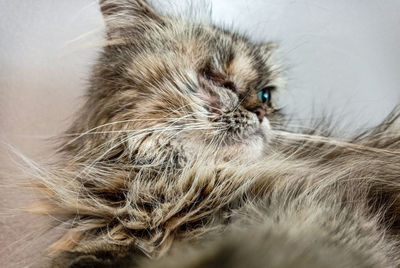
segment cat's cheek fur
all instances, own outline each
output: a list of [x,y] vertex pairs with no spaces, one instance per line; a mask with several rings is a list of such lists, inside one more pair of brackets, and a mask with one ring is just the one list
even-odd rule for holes
[[269,120],[265,119],[264,119],[262,123],[261,122],[260,127],[256,134],[251,141],[248,146],[247,151],[246,158],[252,160],[259,160],[263,155],[265,151],[268,151],[268,143],[270,142],[272,134],[271,133],[271,126]]

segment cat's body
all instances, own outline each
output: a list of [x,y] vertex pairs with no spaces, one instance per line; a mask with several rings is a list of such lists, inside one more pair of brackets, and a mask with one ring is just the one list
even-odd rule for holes
[[245,38],[208,25],[160,15],[142,0],[102,0],[100,4],[106,22],[108,43],[94,69],[86,103],[59,150],[60,158],[51,171],[39,173],[40,186],[47,198],[33,206],[34,211],[52,215],[68,231],[50,248],[55,256],[52,266],[63,267],[338,267],[399,267],[398,229],[400,221],[400,134],[396,128],[398,111],[377,129],[346,142],[313,134],[298,134],[285,131],[274,108],[273,96],[283,85],[279,66],[274,62],[274,44],[254,44]]

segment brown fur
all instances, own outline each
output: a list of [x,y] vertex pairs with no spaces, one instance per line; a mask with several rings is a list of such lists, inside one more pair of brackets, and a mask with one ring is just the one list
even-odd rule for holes
[[[397,125],[398,110],[379,128],[351,140],[346,141],[311,133],[306,134],[292,132],[278,124],[279,117],[272,102],[260,103],[257,94],[261,89],[268,88],[273,97],[284,85],[281,75],[281,69],[274,59],[274,45],[253,43],[241,36],[198,22],[160,15],[142,0],[101,0],[100,5],[105,18],[108,43],[94,68],[86,102],[59,148],[60,161],[38,173],[39,186],[45,197],[31,209],[55,217],[67,231],[51,247],[51,253],[56,255],[53,265],[59,267],[131,267],[135,265],[162,267],[310,267],[387,267],[398,267],[398,234],[400,202],[400,138]],[[178,258],[147,264],[137,257],[155,259],[166,256],[176,244]],[[194,243],[187,261],[179,256],[179,243]],[[264,111],[266,117],[260,119],[259,111]]]

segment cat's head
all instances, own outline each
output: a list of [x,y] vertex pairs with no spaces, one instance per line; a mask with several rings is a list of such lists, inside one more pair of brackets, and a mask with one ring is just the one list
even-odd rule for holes
[[256,44],[241,36],[207,24],[159,14],[143,0],[102,0],[100,3],[106,26],[107,45],[94,69],[86,112],[82,117],[80,123],[85,122],[80,132],[90,129],[105,130],[114,135],[98,139],[103,141],[115,138],[119,134],[123,135],[116,139],[116,147],[123,143],[125,148],[133,154],[151,158],[157,157],[172,149],[185,158],[207,151],[226,159],[237,156],[246,159],[253,159],[261,156],[270,137],[270,117],[274,112],[274,97],[282,82],[279,67],[273,62],[274,44]]

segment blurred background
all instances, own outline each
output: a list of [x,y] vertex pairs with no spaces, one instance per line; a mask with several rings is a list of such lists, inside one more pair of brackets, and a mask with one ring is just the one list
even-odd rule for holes
[[[324,113],[332,113],[337,121],[347,126],[343,132],[375,125],[387,115],[400,101],[400,1],[394,0],[199,0],[186,1],[170,0],[152,0],[153,5],[164,12],[190,15],[209,16],[215,24],[226,26],[247,35],[256,42],[277,41],[280,45],[280,54],[288,82],[287,90],[279,96],[279,103],[301,124]],[[26,0],[14,1],[0,0],[0,151],[0,169],[6,170],[13,158],[6,149],[11,144],[14,149],[38,161],[48,158],[51,144],[47,139],[63,132],[81,103],[90,67],[96,57],[103,38],[103,24],[96,0]],[[14,217],[12,213],[0,213],[0,255],[6,267],[25,267],[31,262],[22,256],[35,255],[41,248],[24,249],[16,255],[15,248],[24,243],[20,231],[28,225],[26,219]],[[25,203],[30,198],[1,188],[0,197],[1,206],[9,210]]]

